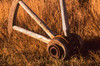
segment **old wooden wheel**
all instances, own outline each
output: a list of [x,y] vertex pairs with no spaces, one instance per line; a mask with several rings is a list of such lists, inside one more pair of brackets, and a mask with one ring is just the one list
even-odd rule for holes
[[[62,28],[64,32],[64,36],[58,35],[55,34],[57,33],[52,32],[46,24],[33,12],[32,11],[22,0],[14,0],[11,7],[9,15],[8,24],[8,31],[9,35],[11,34],[12,30],[15,30],[25,34],[32,37],[36,39],[44,42],[48,44],[48,45],[47,49],[50,56],[57,59],[64,59],[71,53],[76,49],[72,49],[75,48],[78,46],[78,48],[81,48],[82,44],[82,40],[81,42],[80,38],[81,40],[80,36],[79,36],[75,34],[75,35],[70,33],[70,29],[68,20],[67,15],[65,4],[65,1],[64,0],[60,0],[61,13],[62,17],[62,26],[63,26]],[[36,22],[47,34],[50,38],[47,38],[43,36],[38,34],[25,29],[18,26],[14,25],[14,23],[16,16],[19,5],[21,5],[24,9]]]

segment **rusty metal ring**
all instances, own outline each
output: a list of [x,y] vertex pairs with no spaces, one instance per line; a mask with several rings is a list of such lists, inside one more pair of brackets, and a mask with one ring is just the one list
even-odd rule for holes
[[69,43],[63,36],[59,35],[58,35],[53,38],[61,38],[66,41],[67,44],[69,44]]
[[[49,53],[50,49],[49,51],[50,46],[55,45],[55,44],[61,47],[63,51],[62,57],[59,59],[64,59],[68,56],[69,52],[69,50],[67,44],[65,40],[59,37],[58,38],[52,39],[49,43],[47,49]],[[61,55],[61,50],[60,53]],[[49,54],[50,56],[50,53]]]
[[60,50],[58,46],[56,45],[51,45],[49,48],[50,51],[49,52],[52,57],[59,58],[60,56]]

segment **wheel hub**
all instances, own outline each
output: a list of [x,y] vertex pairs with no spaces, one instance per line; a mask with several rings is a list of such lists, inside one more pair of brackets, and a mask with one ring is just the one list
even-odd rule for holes
[[49,54],[52,58],[59,59],[65,59],[78,52],[78,51],[81,47],[81,44],[79,40],[77,40],[81,38],[77,37],[77,35],[73,34],[69,37],[58,36],[51,40],[48,45],[47,49]]
[[64,59],[67,55],[69,51],[68,52],[67,44],[68,44],[65,40],[60,37],[59,37],[52,39],[49,43],[47,49],[50,56],[57,59],[62,58]]

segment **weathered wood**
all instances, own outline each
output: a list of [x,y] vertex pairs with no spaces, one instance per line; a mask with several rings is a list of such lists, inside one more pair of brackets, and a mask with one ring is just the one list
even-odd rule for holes
[[13,26],[13,29],[27,35],[39,40],[44,42],[48,44],[51,40],[43,36],[30,31],[17,26]]
[[55,35],[54,34],[44,22],[31,10],[23,1],[19,1],[19,3],[25,10],[37,23],[49,36],[50,38],[54,38]]
[[64,32],[65,37],[66,36],[69,36],[70,34],[70,28],[68,20],[67,10],[66,9],[65,0],[60,0],[60,5],[62,18],[62,28]]
[[13,23],[15,20],[15,19],[19,5],[18,4],[19,0],[14,0],[11,7],[8,20],[8,30],[9,36],[11,34],[12,30]]

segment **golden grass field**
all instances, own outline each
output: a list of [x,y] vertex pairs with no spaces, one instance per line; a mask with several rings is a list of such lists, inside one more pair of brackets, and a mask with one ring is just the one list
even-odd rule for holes
[[[77,55],[72,56],[71,59],[67,60],[56,60],[49,57],[46,50],[47,45],[44,43],[30,37],[18,32],[13,30],[12,34],[10,38],[8,37],[7,26],[9,11],[13,0],[0,0],[0,66],[6,66],[4,65],[11,66],[36,66],[68,66],[99,66],[100,64],[100,0],[65,0],[66,2],[66,6],[68,13],[68,17],[70,25],[71,31],[71,33],[75,33],[81,36],[84,42],[84,44],[81,52],[80,55],[77,56]],[[61,27],[62,27],[61,22],[61,15],[60,11],[59,0],[23,0],[32,10],[35,13],[50,27],[50,29],[58,34],[63,35],[63,33]],[[18,12],[15,24],[24,28],[35,32],[45,36],[48,37],[45,33],[36,23],[24,10],[20,5]]]

